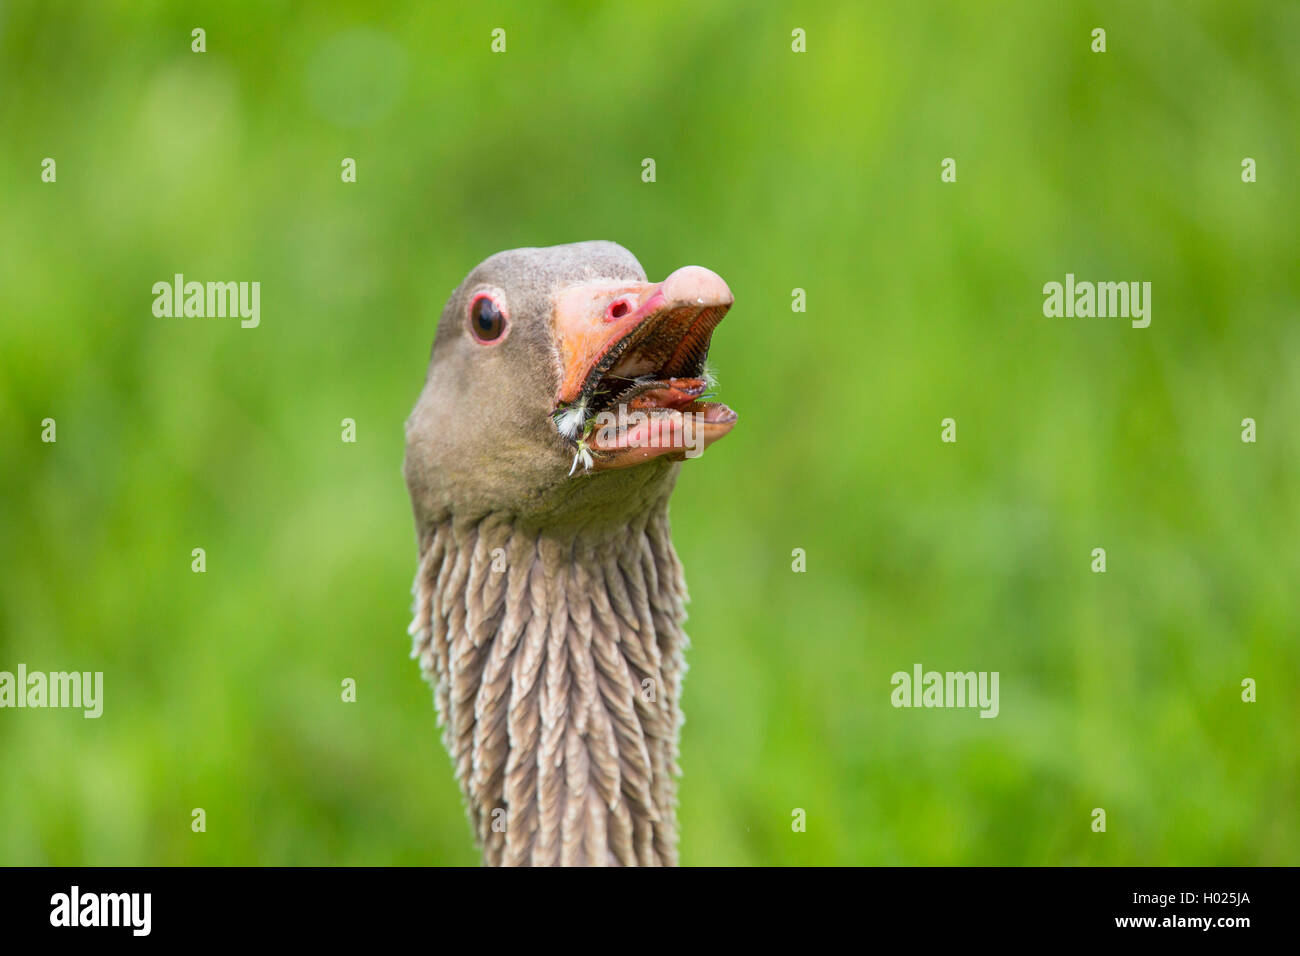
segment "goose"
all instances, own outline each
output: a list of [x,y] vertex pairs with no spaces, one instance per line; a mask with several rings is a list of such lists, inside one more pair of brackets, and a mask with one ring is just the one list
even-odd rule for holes
[[631,252],[610,241],[500,251],[477,265],[452,293],[439,319],[424,386],[407,421],[404,472],[413,510],[418,552],[411,654],[433,688],[438,720],[485,865],[677,865],[676,798],[687,591],[670,535],[668,503],[682,463],[729,433],[738,415],[711,395],[707,356],[714,330],[734,301],[726,282],[708,269],[687,265],[654,284]]

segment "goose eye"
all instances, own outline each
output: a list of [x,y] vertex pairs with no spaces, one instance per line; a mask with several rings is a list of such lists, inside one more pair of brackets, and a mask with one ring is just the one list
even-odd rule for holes
[[506,328],[506,317],[504,311],[490,295],[481,295],[474,300],[470,307],[469,324],[473,335],[481,342],[494,342],[502,336]]

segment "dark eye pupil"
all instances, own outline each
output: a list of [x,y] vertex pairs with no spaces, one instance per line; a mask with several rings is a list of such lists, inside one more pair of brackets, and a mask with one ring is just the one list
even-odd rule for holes
[[472,317],[475,333],[480,340],[489,341],[496,339],[501,335],[504,327],[504,318],[499,308],[492,299],[485,297],[475,301],[472,310]]

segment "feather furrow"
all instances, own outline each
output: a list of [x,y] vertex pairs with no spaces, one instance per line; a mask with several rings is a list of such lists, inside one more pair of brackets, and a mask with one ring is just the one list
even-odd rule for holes
[[433,685],[443,733],[485,861],[491,865],[659,865],[676,863],[675,782],[682,656],[685,591],[667,533],[667,516],[652,515],[623,528],[547,533],[501,514],[476,520],[439,522],[421,541],[421,559],[414,589],[412,653]]

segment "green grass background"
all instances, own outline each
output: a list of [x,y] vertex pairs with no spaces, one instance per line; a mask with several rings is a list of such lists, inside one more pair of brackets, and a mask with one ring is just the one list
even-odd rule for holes
[[[1291,2],[822,4],[783,8],[735,2],[307,5],[223,2],[0,3],[0,562],[0,669],[103,670],[106,711],[96,722],[69,711],[0,710],[0,862],[11,864],[471,864],[477,861],[426,687],[406,653],[415,543],[401,471],[402,425],[421,384],[435,322],[449,291],[478,260],[499,249],[609,237],[634,250],[653,279],[695,262],[725,276],[737,303],[714,339],[713,359],[741,425],[681,476],[672,515],[692,594],[681,786],[682,860],[689,864],[1295,864],[1300,857],[1300,493],[1300,272],[1297,267],[1300,6]],[[892,709],[889,676],[918,662],[931,669],[1000,671],[1001,715]],[[173,275],[262,282],[262,324],[153,318],[151,285]],[[1043,317],[1041,286],[1069,272],[1083,279],[1152,281],[1152,323]],[[958,444],[940,443],[940,419],[957,419]],[[1108,549],[1108,573],[1090,573],[1092,548]],[[488,51],[492,28],[507,29],[507,54]],[[340,182],[341,158],[357,159],[358,183]],[[40,443],[44,417],[58,420],[58,444]],[[940,183],[940,160],[957,159],[958,182]],[[1258,680],[1258,703],[1240,701],[1242,677]],[[206,28],[208,53],[189,52],[194,26]],[[207,549],[207,574],[190,573],[193,547]],[[357,419],[358,443],[340,442],[342,418]],[[190,832],[191,808],[207,810],[207,833]],[[792,28],[807,30],[808,53],[791,53]],[[57,159],[57,184],[39,181],[45,156]],[[1245,156],[1258,160],[1258,183],[1240,181]],[[358,681],[358,702],[339,701],[344,677]],[[1107,833],[1090,831],[1092,808],[1107,809]],[[1089,51],[1095,26],[1107,29],[1108,52]],[[791,573],[791,549],[807,550],[807,573]],[[791,313],[793,288],[807,289],[808,312]],[[1246,416],[1258,421],[1258,443],[1239,440]],[[640,181],[645,156],[656,158],[658,182]],[[792,809],[807,810],[807,833],[791,832]]]

